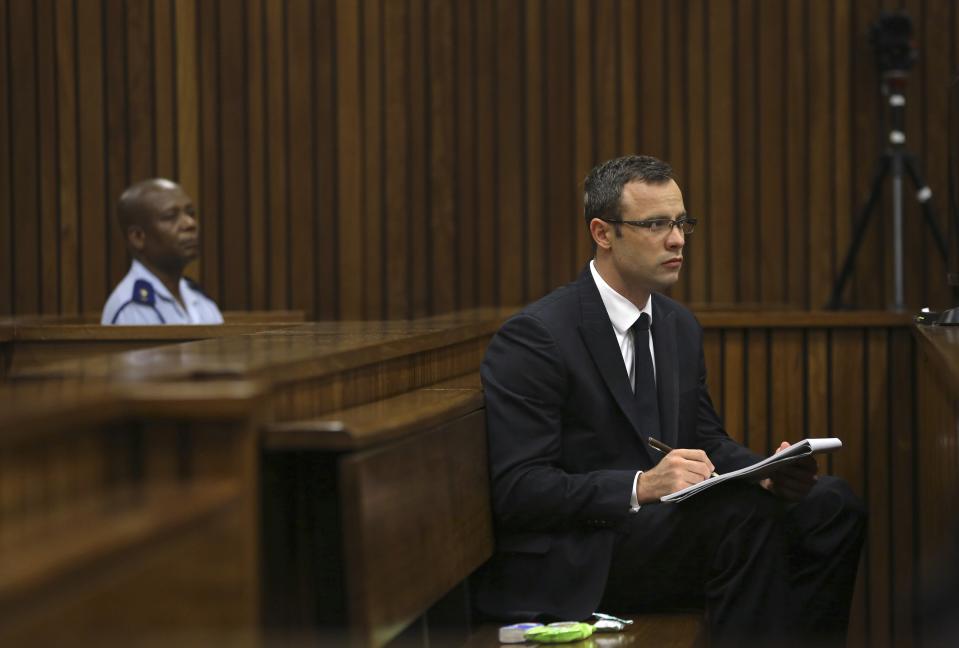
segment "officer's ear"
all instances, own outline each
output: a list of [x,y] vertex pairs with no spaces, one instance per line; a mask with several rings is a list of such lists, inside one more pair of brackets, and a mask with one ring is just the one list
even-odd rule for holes
[[143,228],[138,225],[132,225],[127,228],[126,237],[131,249],[138,252],[144,250],[146,239],[146,234]]

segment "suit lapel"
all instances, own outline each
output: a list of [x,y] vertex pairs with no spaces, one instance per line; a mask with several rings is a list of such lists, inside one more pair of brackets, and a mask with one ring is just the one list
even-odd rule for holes
[[662,441],[675,448],[678,441],[678,377],[675,318],[675,314],[663,300],[654,295],[652,334],[655,357],[657,390],[659,403]]
[[652,454],[647,445],[624,363],[610,320],[588,266],[576,282],[579,289],[582,311],[582,321],[579,330],[585,345],[616,403],[629,420],[636,434],[642,438],[644,448],[652,460]]

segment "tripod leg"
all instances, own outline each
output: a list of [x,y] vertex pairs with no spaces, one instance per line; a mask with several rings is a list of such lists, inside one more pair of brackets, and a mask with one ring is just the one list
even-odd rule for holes
[[872,183],[870,194],[866,204],[862,210],[856,225],[851,243],[843,264],[842,269],[834,285],[832,295],[826,308],[835,310],[840,308],[843,289],[851,274],[855,260],[864,237],[865,230],[874,209],[881,196],[882,183],[889,171],[891,158],[889,153],[884,153],[880,159]]
[[938,248],[944,262],[948,262],[948,251],[946,241],[935,218],[931,199],[932,195],[931,189],[926,184],[918,169],[918,164],[912,154],[903,155],[906,170],[913,182],[924,217],[932,233],[934,241]]

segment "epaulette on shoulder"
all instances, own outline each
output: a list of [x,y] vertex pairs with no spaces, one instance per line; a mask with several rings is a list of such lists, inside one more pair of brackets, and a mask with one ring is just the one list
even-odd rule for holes
[[199,293],[208,299],[212,301],[212,298],[201,288],[197,282],[188,277],[183,277],[186,281],[188,286],[194,291]]
[[139,304],[150,306],[155,306],[156,297],[154,289],[152,285],[148,280],[140,279],[134,283],[132,301]]

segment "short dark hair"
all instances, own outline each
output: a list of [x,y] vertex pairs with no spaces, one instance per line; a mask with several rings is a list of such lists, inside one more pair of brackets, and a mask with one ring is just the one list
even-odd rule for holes
[[650,184],[661,184],[672,180],[672,170],[669,164],[651,156],[629,155],[607,161],[593,168],[584,181],[584,206],[585,220],[587,227],[594,218],[613,220],[622,220],[622,195],[624,186],[630,182],[638,181]]

